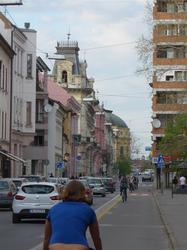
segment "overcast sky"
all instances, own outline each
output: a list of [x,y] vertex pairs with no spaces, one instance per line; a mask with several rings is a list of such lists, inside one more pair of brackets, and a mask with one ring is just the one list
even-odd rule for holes
[[[70,30],[71,35],[70,39],[78,41],[80,49],[80,59],[86,59],[88,65],[87,74],[95,79],[95,89],[98,97],[101,103],[103,102],[106,109],[112,109],[113,113],[121,117],[126,123],[135,137],[139,140],[138,144],[142,146],[140,155],[148,154],[145,151],[145,147],[151,145],[151,89],[143,76],[137,76],[136,72],[139,63],[137,59],[137,54],[135,48],[135,43],[143,33],[147,33],[147,26],[145,22],[145,0],[49,0],[23,0],[23,6],[14,6],[8,7],[7,17],[15,24],[19,27],[23,27],[25,22],[31,22],[31,28],[37,30],[37,54],[44,59],[46,55],[42,52],[50,53],[54,53],[57,41],[67,40],[67,34]],[[53,63],[51,60],[47,60],[48,67],[52,68]],[[4,7],[0,9],[4,12]]]

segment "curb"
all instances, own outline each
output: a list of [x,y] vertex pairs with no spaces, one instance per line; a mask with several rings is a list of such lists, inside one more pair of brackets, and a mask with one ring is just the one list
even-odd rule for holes
[[[119,203],[120,199],[120,195],[115,196],[113,199],[112,199],[107,202],[97,209],[95,210],[97,217],[98,221],[107,213],[116,205]],[[43,242],[34,247],[28,250],[41,250],[43,245]]]
[[180,250],[180,248],[174,235],[174,234],[170,228],[164,216],[164,213],[159,203],[159,201],[155,191],[152,190],[151,192],[157,207],[159,214],[159,215],[164,226],[165,231],[168,237],[171,247],[172,250]]

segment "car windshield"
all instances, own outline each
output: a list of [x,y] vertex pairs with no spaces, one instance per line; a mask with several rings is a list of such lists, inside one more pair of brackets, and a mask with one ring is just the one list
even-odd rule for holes
[[41,177],[39,176],[27,176],[26,179],[31,182],[37,182],[41,181]]
[[22,191],[28,194],[48,194],[54,191],[54,187],[53,186],[45,185],[27,185],[22,187]]
[[88,179],[89,184],[98,184],[98,185],[102,184],[102,183],[101,179]]
[[0,181],[0,190],[8,190],[9,188],[8,182],[6,181]]

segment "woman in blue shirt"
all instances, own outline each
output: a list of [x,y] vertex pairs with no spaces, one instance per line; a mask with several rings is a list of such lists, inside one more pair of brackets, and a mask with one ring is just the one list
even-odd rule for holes
[[45,226],[45,234],[43,246],[43,250],[88,250],[89,248],[88,242],[86,238],[86,231],[88,227],[96,250],[102,250],[102,245],[99,232],[99,228],[97,219],[94,211],[85,201],[85,189],[84,185],[80,182],[76,180],[72,180],[67,184],[63,190],[62,194],[62,198],[63,202],[60,202],[52,207],[49,212],[47,218]]

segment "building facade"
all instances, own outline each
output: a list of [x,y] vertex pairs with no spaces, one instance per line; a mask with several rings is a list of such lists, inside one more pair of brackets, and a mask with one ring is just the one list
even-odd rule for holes
[[12,130],[11,147],[11,151],[14,155],[19,157],[20,159],[24,158],[28,163],[24,165],[22,161],[18,162],[15,161],[12,165],[12,176],[17,176],[23,174],[30,173],[31,169],[31,159],[27,158],[24,154],[24,148],[30,145],[33,140],[35,132],[35,116],[36,94],[36,31],[30,28],[30,24],[26,22],[25,28],[21,28],[13,27],[13,38],[12,45],[14,50],[16,54],[14,58],[13,65],[13,73],[12,77],[13,81],[12,86]]
[[78,134],[74,135],[74,139],[78,146],[77,164],[76,171],[76,175],[87,174],[93,174],[93,152],[92,135],[94,131],[95,119],[95,115],[94,105],[98,103],[95,97],[93,86],[94,81],[92,78],[88,78],[86,73],[87,65],[86,61],[80,62],[78,53],[79,51],[78,42],[70,41],[69,40],[65,42],[58,42],[56,49],[56,54],[64,57],[63,60],[55,60],[53,71],[53,78],[56,83],[63,88],[78,101],[81,107],[80,113],[78,119]]
[[175,119],[176,114],[187,111],[187,22],[187,1],[181,0],[158,0],[154,2],[153,13],[154,24],[153,35],[154,50],[153,57],[153,70],[154,68],[153,82],[151,85],[153,89],[152,106],[153,116],[152,127],[152,136],[153,144],[152,148],[153,152],[153,157],[157,157],[159,153],[158,144],[162,137],[163,137],[166,126]]
[[12,25],[6,17],[0,13],[0,176],[5,177],[10,176],[10,164],[11,164],[9,155],[7,154],[11,149],[11,104],[12,84],[12,77],[11,79],[12,71],[12,66],[13,58],[15,54],[11,47]]

